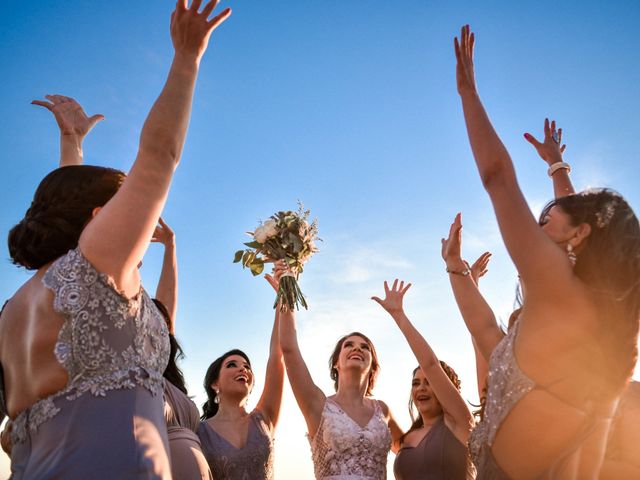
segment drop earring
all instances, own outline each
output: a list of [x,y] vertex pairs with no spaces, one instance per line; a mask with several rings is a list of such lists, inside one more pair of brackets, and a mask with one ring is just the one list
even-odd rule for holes
[[220,402],[219,394],[218,390],[215,390],[215,395],[214,400],[213,400],[215,404],[219,404]]
[[577,256],[573,250],[573,247],[569,242],[566,247],[567,255],[568,259],[572,266],[575,266],[577,260]]

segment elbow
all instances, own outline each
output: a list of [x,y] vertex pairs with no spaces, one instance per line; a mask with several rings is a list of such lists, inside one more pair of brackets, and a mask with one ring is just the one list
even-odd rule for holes
[[496,187],[505,183],[507,175],[506,174],[506,169],[500,166],[495,166],[480,172],[482,184],[486,191],[490,191],[496,188]]

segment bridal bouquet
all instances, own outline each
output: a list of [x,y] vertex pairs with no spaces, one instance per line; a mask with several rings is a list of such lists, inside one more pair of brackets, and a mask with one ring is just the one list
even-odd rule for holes
[[279,211],[264,222],[254,231],[246,233],[253,237],[253,241],[244,244],[249,248],[235,252],[234,263],[240,263],[251,271],[255,277],[263,272],[265,263],[283,260],[289,268],[290,273],[286,273],[281,277],[274,307],[282,300],[281,308],[298,309],[301,304],[306,310],[307,304],[296,280],[307,260],[318,250],[315,243],[318,239],[317,220],[309,223],[310,210],[304,210],[303,204],[299,203],[299,209],[295,211]]

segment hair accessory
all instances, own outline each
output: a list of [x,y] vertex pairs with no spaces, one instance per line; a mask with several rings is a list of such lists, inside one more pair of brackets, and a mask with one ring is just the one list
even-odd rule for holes
[[552,177],[554,173],[561,169],[566,169],[569,174],[571,170],[570,164],[563,162],[558,162],[553,164],[549,167],[549,168],[547,172],[550,178],[551,177]]
[[464,268],[466,269],[460,270],[461,271],[449,269],[449,267],[446,267],[446,272],[450,274],[454,274],[463,276],[467,276],[471,274],[471,272],[470,268],[466,267]]
[[567,256],[572,266],[575,266],[577,260],[577,256],[573,250],[573,246],[569,243],[568,242],[566,247],[567,255]]

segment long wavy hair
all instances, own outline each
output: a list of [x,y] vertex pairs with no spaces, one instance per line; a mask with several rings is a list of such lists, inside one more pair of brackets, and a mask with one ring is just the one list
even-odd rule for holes
[[[164,377],[186,395],[188,395],[186,384],[183,373],[177,364],[177,361],[182,359],[185,355],[179,343],[173,334],[169,332],[170,351],[169,360],[166,368],[163,374]],[[172,322],[169,312],[165,305],[159,300],[154,298],[153,301],[165,320],[169,329]]]
[[592,299],[596,307],[600,325],[599,337],[604,350],[603,361],[594,366],[603,382],[601,394],[608,395],[622,390],[633,373],[637,358],[637,344],[640,315],[640,226],[638,219],[629,205],[619,193],[609,189],[591,189],[576,194],[558,198],[550,202],[544,209],[540,217],[541,222],[552,207],[556,206],[569,216],[572,226],[578,226],[585,223],[591,227],[591,231],[577,255],[573,273],[590,289]]
[[[409,412],[412,423],[410,428],[401,438],[401,442],[403,442],[405,437],[411,432],[424,426],[424,422],[422,417],[415,406],[412,395],[410,395],[408,405]],[[461,382],[455,370],[442,360],[439,361],[441,367],[449,379],[459,392],[461,391]],[[412,379],[414,378],[416,373],[420,370],[420,367],[416,367],[412,373]]]

